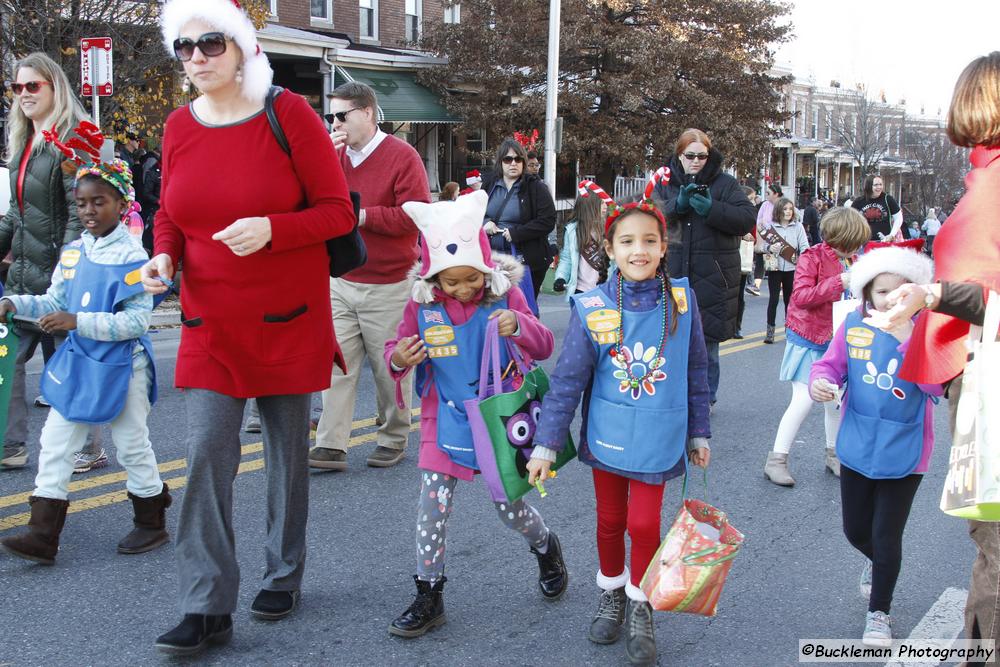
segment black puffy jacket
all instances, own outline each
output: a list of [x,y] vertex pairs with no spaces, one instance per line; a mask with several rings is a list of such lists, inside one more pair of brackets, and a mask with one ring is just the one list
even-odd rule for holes
[[22,151],[13,155],[9,164],[11,200],[9,209],[0,222],[0,258],[12,251],[13,255],[5,286],[5,293],[39,295],[48,289],[62,246],[80,236],[83,227],[77,216],[73,191],[74,175],[64,173],[61,167],[61,156],[50,146],[29,157],[26,169],[23,188],[24,211],[20,209],[17,199],[17,180]]
[[662,200],[668,224],[668,266],[672,277],[688,277],[696,295],[706,341],[720,342],[730,339],[735,334],[740,280],[740,238],[754,229],[756,215],[754,207],[731,175],[722,172],[722,154],[711,148],[708,161],[695,178],[694,183],[708,185],[712,203],[708,216],[704,218],[692,209],[682,214],[676,213],[676,200],[681,187],[690,182],[677,156],[673,157],[669,165],[671,176],[668,185],[657,185],[654,196]]
[[[523,255],[526,266],[533,271],[541,270],[548,266],[552,258],[548,237],[555,227],[556,217],[555,205],[552,196],[544,182],[536,176],[529,174],[523,174],[518,195],[520,210],[520,224],[510,228],[511,240],[516,247],[519,254]],[[482,190],[488,194],[497,180],[497,176],[491,173],[484,176]]]

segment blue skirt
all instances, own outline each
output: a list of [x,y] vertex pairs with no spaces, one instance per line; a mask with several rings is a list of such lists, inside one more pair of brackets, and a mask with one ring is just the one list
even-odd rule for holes
[[779,372],[779,380],[799,382],[808,385],[812,364],[823,356],[823,350],[812,349],[786,340],[786,344]]

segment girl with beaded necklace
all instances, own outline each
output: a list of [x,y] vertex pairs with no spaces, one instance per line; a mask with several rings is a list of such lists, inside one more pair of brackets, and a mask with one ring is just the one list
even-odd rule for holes
[[[598,587],[602,590],[597,613],[590,626],[589,639],[598,644],[617,642],[624,622],[627,658],[634,664],[653,664],[656,656],[651,607],[638,585],[660,542],[660,514],[665,481],[685,474],[688,461],[704,468],[710,461],[708,361],[696,300],[686,278],[670,280],[666,271],[667,243],[664,218],[650,198],[654,184],[670,178],[668,169],[655,173],[641,201],[621,207],[612,205],[605,227],[605,250],[616,266],[606,283],[572,298],[570,321],[560,357],[543,402],[529,469],[531,482],[544,477],[565,440],[578,404],[583,403],[579,458],[593,468],[597,515]],[[632,541],[630,567],[625,567],[625,530]]]

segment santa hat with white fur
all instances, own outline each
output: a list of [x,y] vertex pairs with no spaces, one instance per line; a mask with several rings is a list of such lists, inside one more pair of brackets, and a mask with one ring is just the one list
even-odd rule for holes
[[510,281],[505,273],[493,261],[489,240],[482,227],[488,200],[487,194],[481,190],[460,197],[455,201],[443,201],[431,204],[413,201],[404,203],[401,208],[414,222],[422,235],[420,267],[418,277],[412,288],[412,296],[418,303],[431,303],[434,299],[433,292],[427,281],[446,269],[461,266],[469,266],[487,275],[487,285],[496,294],[505,293],[510,287]]
[[173,42],[178,38],[183,27],[193,19],[201,20],[223,33],[237,44],[243,54],[241,92],[246,99],[257,102],[263,102],[271,86],[273,74],[268,59],[258,44],[255,27],[237,0],[167,0],[163,7],[161,15],[161,28],[163,40],[169,53],[174,56]]
[[854,296],[860,298],[864,288],[877,276],[883,273],[890,273],[902,276],[909,282],[920,284],[928,284],[933,278],[933,262],[923,253],[902,247],[881,247],[866,253],[850,267],[850,290]]
[[482,181],[481,173],[477,170],[471,170],[466,172],[466,185],[471,187],[472,185],[483,182]]

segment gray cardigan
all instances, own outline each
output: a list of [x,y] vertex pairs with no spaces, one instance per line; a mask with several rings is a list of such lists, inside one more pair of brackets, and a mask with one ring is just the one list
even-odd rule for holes
[[[800,220],[796,219],[785,225],[774,222],[769,222],[765,224],[770,227],[801,255],[810,245],[807,233],[804,226]],[[778,255],[777,260],[779,271],[795,271],[796,265],[779,256]],[[761,228],[766,228],[763,224]]]

